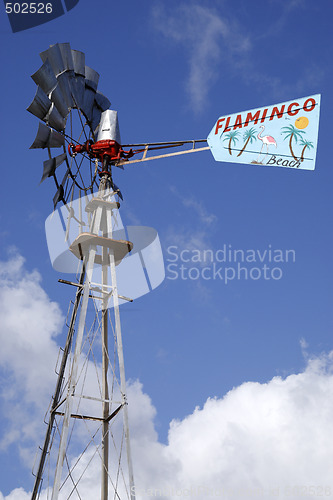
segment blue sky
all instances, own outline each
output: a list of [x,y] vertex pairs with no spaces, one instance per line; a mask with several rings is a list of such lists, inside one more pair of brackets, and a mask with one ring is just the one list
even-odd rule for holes
[[[139,424],[147,430],[147,451],[153,440],[171,464],[173,455],[181,459],[184,477],[175,479],[178,485],[190,480],[190,471],[201,470],[200,459],[193,465],[184,451],[191,442],[199,458],[211,441],[209,456],[220,456],[210,439],[200,442],[200,434],[209,431],[209,423],[215,410],[220,432],[226,422],[236,421],[252,445],[242,449],[240,434],[229,431],[238,460],[227,450],[224,458],[239,466],[239,481],[252,474],[246,468],[249,447],[257,458],[270,446],[270,430],[283,433],[278,423],[263,435],[260,447],[254,431],[267,422],[261,409],[261,390],[268,393],[262,404],[288,411],[286,439],[291,446],[274,452],[275,460],[281,459],[268,485],[299,484],[306,475],[306,467],[286,475],[282,464],[297,463],[304,436],[309,440],[304,456],[314,460],[312,484],[332,486],[322,470],[333,466],[332,452],[324,448],[333,435],[328,423],[332,418],[332,302],[333,298],[332,221],[333,212],[331,190],[333,183],[330,130],[332,119],[332,45],[331,22],[333,8],[330,1],[282,0],[177,2],[173,1],[111,2],[80,0],[78,6],[62,17],[39,27],[13,34],[3,11],[0,17],[1,56],[2,186],[0,201],[1,239],[1,326],[0,382],[1,386],[0,499],[28,498],[33,483],[29,465],[32,452],[41,441],[45,429],[39,430],[55,382],[51,375],[40,392],[37,365],[46,375],[42,352],[35,350],[41,336],[46,335],[45,348],[55,352],[65,339],[62,320],[73,291],[56,281],[62,276],[51,268],[44,233],[44,221],[51,212],[54,189],[51,180],[38,186],[47,152],[29,149],[37,131],[38,119],[25,111],[35,95],[35,85],[30,76],[42,65],[38,54],[56,42],[70,42],[72,48],[86,52],[86,63],[100,73],[99,89],[111,99],[111,108],[118,110],[122,143],[206,138],[218,117],[317,93],[322,95],[316,170],[310,171],[216,162],[209,151],[134,165],[116,173],[115,180],[125,196],[120,212],[124,223],[151,226],[158,231],[167,267],[171,245],[183,250],[223,249],[294,250],[295,261],[276,264],[282,271],[281,279],[233,280],[226,284],[222,279],[173,279],[169,269],[160,287],[131,304],[121,307],[127,379],[138,382],[130,387],[146,411]],[[254,461],[256,480],[260,482],[267,472],[259,459]],[[242,408],[257,408],[259,414],[241,422]],[[139,463],[137,470],[144,484],[149,484],[149,470]],[[320,420],[322,431],[320,436],[309,431]],[[218,469],[204,480],[214,482],[219,475]],[[285,398],[293,402],[284,406],[275,403]],[[222,458],[219,472],[228,473]],[[301,394],[303,403],[297,406],[297,394]],[[29,316],[21,316],[19,304]],[[160,468],[156,476],[165,482]],[[196,262],[189,267],[203,268]],[[304,425],[298,420],[304,414]]]

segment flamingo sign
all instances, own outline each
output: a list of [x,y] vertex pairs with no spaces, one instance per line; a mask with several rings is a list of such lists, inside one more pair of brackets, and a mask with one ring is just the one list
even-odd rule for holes
[[207,141],[215,160],[219,161],[262,165],[276,167],[296,168],[314,171],[318,138],[320,102],[320,93],[286,102],[220,117],[215,124],[208,136]]

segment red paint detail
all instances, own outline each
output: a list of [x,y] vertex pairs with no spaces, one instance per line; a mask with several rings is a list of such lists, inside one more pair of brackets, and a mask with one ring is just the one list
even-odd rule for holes
[[275,106],[273,109],[271,115],[269,119],[272,121],[275,115],[279,118],[281,118],[283,115],[285,107],[285,105],[283,105],[282,104],[280,112],[279,109]]
[[222,123],[225,119],[226,118],[222,118],[218,120],[216,125],[215,134],[215,135],[217,134],[219,129],[222,128]]
[[295,102],[291,103],[288,107],[288,110],[287,111],[288,115],[293,116],[295,116],[297,113],[298,115],[299,109],[297,109],[293,111],[292,112],[292,107],[296,106],[299,107],[299,103]]
[[231,130],[231,128],[229,126],[231,117],[228,117],[226,123],[226,127],[225,125],[224,132],[232,131]]
[[242,128],[242,118],[240,114],[238,114],[236,118],[235,125],[234,124],[233,130],[235,130],[237,128]]
[[90,145],[92,144],[92,141],[86,141],[84,144],[80,145],[81,144],[76,145],[72,143],[71,142],[68,146],[68,152],[71,157],[74,156],[79,153],[89,152]]
[[102,140],[95,143],[91,141],[87,141],[83,144],[74,145],[73,143],[69,143],[68,149],[69,155],[72,157],[80,153],[87,153],[90,158],[97,158],[102,164],[104,159],[107,155],[109,162],[116,161],[122,159],[126,159],[130,158],[135,154],[132,150],[128,151],[124,151],[120,145],[116,141],[108,140]]
[[248,112],[244,125],[245,126],[246,126],[251,122],[254,120],[254,124],[257,124],[259,119],[260,113],[260,108],[253,116],[251,112]]
[[262,118],[261,119],[261,123],[264,123],[268,110],[268,108],[265,108],[263,112]]
[[91,145],[90,152],[89,152],[91,156],[99,159],[102,161],[105,155],[109,156],[111,160],[115,160],[120,159],[122,150],[120,145],[116,141],[108,140],[101,140]]
[[[305,101],[303,106],[303,110],[307,112],[312,111],[315,107],[316,104],[315,99],[311,98],[310,98]],[[307,108],[307,103],[310,102],[312,103],[312,106],[309,108]]]

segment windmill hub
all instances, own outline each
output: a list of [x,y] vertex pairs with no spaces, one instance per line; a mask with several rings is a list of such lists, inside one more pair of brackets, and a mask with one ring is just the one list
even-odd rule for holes
[[76,144],[70,143],[68,147],[69,156],[74,157],[78,154],[87,154],[92,159],[97,159],[102,165],[102,172],[99,172],[100,175],[109,171],[109,166],[121,160],[126,160],[130,158],[135,154],[131,148],[129,151],[124,151],[121,145],[121,143],[117,113],[115,110],[107,110],[102,113],[99,126],[99,130],[96,143],[91,139],[82,144]]
[[134,153],[131,148],[129,151],[124,151],[121,146],[117,141],[108,139],[100,140],[94,143],[91,139],[82,144],[75,145],[71,142],[68,146],[68,151],[70,156],[73,157],[80,153],[87,153],[91,159],[98,159],[102,164],[104,169],[109,165],[113,163],[122,159],[127,159],[132,157]]

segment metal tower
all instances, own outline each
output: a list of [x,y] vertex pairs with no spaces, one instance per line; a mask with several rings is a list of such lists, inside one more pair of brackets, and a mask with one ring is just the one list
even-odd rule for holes
[[[47,468],[51,469],[55,464],[51,500],[70,497],[85,498],[80,491],[80,485],[84,480],[84,455],[88,456],[91,466],[97,457],[101,463],[101,477],[100,498],[104,500],[111,498],[135,498],[132,464],[130,448],[125,374],[116,272],[116,266],[133,247],[129,241],[112,239],[119,203],[115,201],[109,172],[105,171],[101,176],[100,187],[97,193],[85,199],[85,211],[89,214],[90,224],[89,231],[80,232],[70,247],[71,252],[83,263],[78,283],[61,280],[76,287],[77,291],[69,323],[68,336],[61,363],[56,390],[53,398],[46,436],[37,472],[32,498],[37,498],[42,484],[41,480]],[[56,445],[57,455],[56,464],[50,452],[51,445]],[[111,443],[113,462],[109,464],[109,451]],[[113,340],[113,347],[109,350],[109,338]],[[96,282],[94,276],[100,274],[100,279]],[[123,422],[119,421],[122,412]],[[108,497],[109,487],[112,491]],[[72,344],[74,348],[70,355]]]

